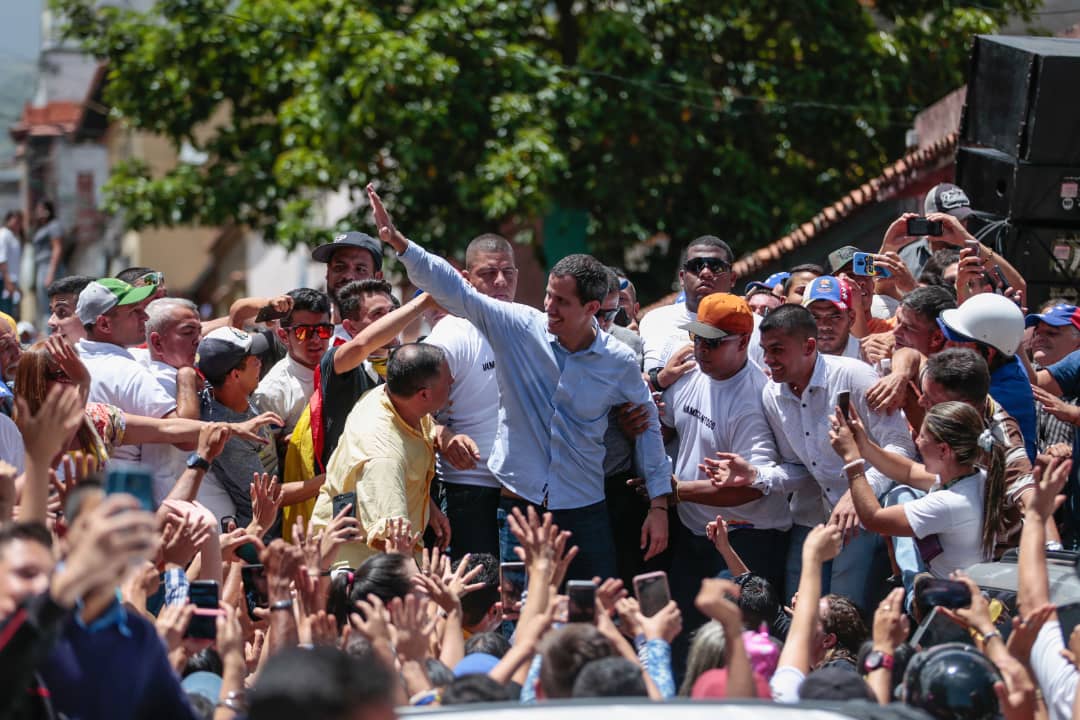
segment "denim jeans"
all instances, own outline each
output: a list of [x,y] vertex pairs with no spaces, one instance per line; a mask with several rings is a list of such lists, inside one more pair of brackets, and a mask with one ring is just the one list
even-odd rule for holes
[[455,560],[467,553],[488,553],[498,557],[500,553],[498,513],[501,489],[496,488],[450,483],[442,481],[443,508],[451,525],[451,536],[450,555]]
[[[837,558],[823,566],[822,585],[822,595],[832,593],[848,597],[862,610],[871,614],[883,592],[885,580],[889,574],[887,557],[881,536],[861,529],[858,535],[844,546]],[[796,525],[792,527],[788,552],[786,585],[784,598],[787,602],[797,590],[802,568],[802,545],[812,528]]]
[[[605,501],[581,508],[551,511],[554,523],[562,530],[569,530],[572,534],[568,546],[578,545],[579,551],[567,573],[566,579],[577,579],[590,580],[595,576],[605,579],[616,576],[615,546]],[[519,560],[513,549],[519,544],[504,521],[514,507],[518,507],[524,512],[531,502],[503,497],[499,499],[500,558],[502,562],[514,562]],[[533,505],[538,513],[544,512],[539,506]]]
[[[915,537],[892,537],[891,541],[893,546],[895,559],[905,591],[905,604],[910,609],[913,598],[913,583],[916,575],[927,571],[927,567],[916,545]],[[883,503],[885,507],[899,505],[927,495],[924,491],[909,486],[899,485],[888,492]]]
[[[672,559],[669,580],[672,596],[679,606],[683,620],[683,632],[672,642],[672,664],[678,680],[685,674],[685,665],[691,634],[708,620],[695,608],[694,601],[704,579],[715,577],[727,570],[726,563],[711,541],[704,536],[695,535],[674,515],[671,522]],[[729,536],[732,547],[751,571],[768,579],[778,594],[782,591],[788,540],[788,531],[746,528],[731,530]]]

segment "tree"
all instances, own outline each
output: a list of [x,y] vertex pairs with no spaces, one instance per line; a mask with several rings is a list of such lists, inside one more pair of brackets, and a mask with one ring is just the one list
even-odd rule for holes
[[[925,0],[744,0],[738,3],[713,0],[400,0],[388,4],[342,0],[161,0],[145,14],[88,0],[51,0],[68,20],[67,33],[109,64],[105,99],[122,122],[195,146],[210,157],[202,166],[183,165],[159,178],[134,162],[118,166],[106,189],[109,208],[124,210],[132,226],[243,223],[288,246],[323,242],[337,229],[367,225],[365,207],[325,228],[314,217],[319,191],[348,188],[362,204],[362,185],[374,179],[415,238],[447,253],[461,250],[468,239],[509,219],[541,216],[556,208],[587,212],[590,250],[617,263],[623,247],[663,230],[673,236],[676,250],[701,233],[721,234],[741,253],[773,238],[900,155],[904,133],[918,109],[963,83],[970,40],[1013,14],[1029,14],[1039,0],[984,0],[975,8]],[[202,142],[194,132],[225,104],[230,121]],[[659,265],[673,267],[675,251]]]

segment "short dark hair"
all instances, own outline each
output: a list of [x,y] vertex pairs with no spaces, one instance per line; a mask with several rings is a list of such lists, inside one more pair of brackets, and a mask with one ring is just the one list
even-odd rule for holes
[[812,273],[819,277],[826,274],[824,268],[820,265],[812,263],[804,263],[792,267],[789,271],[789,276],[783,280],[782,292],[786,295],[794,281],[795,274],[800,273]]
[[69,526],[74,523],[83,511],[87,496],[96,492],[104,492],[101,473],[95,473],[80,481],[68,494],[64,500],[63,513]]
[[208,672],[221,676],[223,673],[223,662],[218,652],[213,648],[204,648],[188,658],[180,676],[185,677],[195,672]]
[[132,285],[135,281],[149,273],[154,272],[153,268],[133,266],[120,271],[113,277]]
[[55,219],[56,215],[55,207],[54,203],[50,200],[42,198],[38,202],[38,204],[45,208],[48,214],[48,221],[51,221]]
[[593,625],[581,623],[571,623],[547,635],[541,643],[539,650],[542,658],[540,672],[540,683],[547,698],[566,698],[571,696],[576,678],[581,669],[590,661],[615,655],[611,644]]
[[444,687],[453,682],[455,677],[453,672],[447,665],[437,658],[430,657],[425,660],[424,670],[429,682],[436,687]]
[[608,283],[607,284],[607,295],[618,292],[620,288],[620,280],[619,276],[615,270],[609,266],[610,267],[606,267]]
[[271,656],[260,673],[257,682],[248,695],[249,707],[248,717],[252,720],[293,720],[302,716],[306,720],[340,720],[365,706],[381,704],[393,705],[392,690],[396,681],[387,668],[375,658],[357,658],[330,646],[318,646],[312,649],[290,648]]
[[979,406],[984,402],[989,393],[990,381],[990,372],[986,361],[981,355],[969,348],[948,348],[930,356],[927,361],[926,370],[927,377],[952,394],[966,402]]
[[751,575],[741,583],[741,591],[738,604],[742,614],[744,626],[751,630],[757,630],[763,622],[771,627],[780,609],[779,597],[770,582],[764,577],[757,575]]
[[438,346],[427,343],[414,343],[403,344],[394,349],[387,364],[386,383],[388,393],[406,398],[411,397],[424,388],[433,380],[439,377],[446,353]]
[[600,261],[590,255],[578,253],[569,255],[561,259],[552,267],[550,274],[554,276],[569,276],[574,278],[577,295],[579,300],[582,305],[592,301],[602,302],[608,293],[608,270]]
[[52,549],[52,535],[43,523],[15,521],[0,525],[0,557],[9,544],[15,541],[35,542],[50,550]]
[[918,287],[905,294],[900,304],[932,322],[936,320],[944,310],[957,308],[957,304],[955,296],[943,286],[928,285],[923,287]]
[[462,676],[456,679],[446,687],[441,696],[441,705],[455,705],[494,702],[503,702],[517,699],[511,695],[511,690],[487,675],[475,673]]
[[571,697],[578,698],[603,697],[646,697],[648,692],[639,666],[622,657],[607,657],[588,662],[582,667],[575,680],[572,688]]
[[[479,574],[473,579],[473,583],[483,583],[482,587],[465,595],[461,598],[462,610],[462,622],[465,627],[472,627],[481,621],[491,608],[499,599],[499,578],[500,566],[499,559],[489,553],[476,553],[470,555],[468,571],[478,566],[482,568]],[[454,565],[460,564],[460,560]]]
[[502,635],[496,632],[483,632],[472,635],[465,643],[464,649],[466,655],[477,653],[484,653],[501,659],[509,650],[511,646],[508,640]]
[[514,254],[513,246],[507,239],[500,235],[492,233],[484,233],[472,239],[466,249],[465,257],[466,269],[471,268],[474,264],[478,253],[497,253],[506,254],[513,258]]
[[51,300],[55,296],[63,294],[71,294],[77,296],[91,283],[95,281],[95,278],[81,275],[71,275],[56,280],[49,285],[46,290],[47,298]]
[[696,247],[706,247],[719,250],[724,254],[724,259],[730,266],[734,261],[734,254],[729,245],[721,239],[713,235],[702,235],[691,241],[684,249],[680,258],[680,267],[686,263],[690,249]]
[[397,306],[398,302],[393,296],[391,284],[383,280],[370,278],[368,279],[349,282],[336,292],[336,298],[342,317],[355,321],[359,319],[359,314],[366,296],[376,294],[382,294],[386,296]]
[[21,216],[21,211],[17,210],[10,210],[5,213],[3,221],[5,225],[15,216]]
[[318,290],[304,287],[292,290],[285,294],[293,299],[293,304],[292,311],[304,311],[322,314],[329,314],[331,309],[329,296],[325,293]]
[[762,334],[768,331],[778,330],[787,335],[801,339],[812,338],[817,338],[817,325],[813,315],[804,306],[789,304],[784,304],[772,310],[761,322],[759,329]]
[[951,264],[958,262],[959,258],[959,249],[953,248],[946,248],[934,252],[924,265],[922,271],[917,279],[921,284],[947,287],[951,287],[944,281],[944,270]]

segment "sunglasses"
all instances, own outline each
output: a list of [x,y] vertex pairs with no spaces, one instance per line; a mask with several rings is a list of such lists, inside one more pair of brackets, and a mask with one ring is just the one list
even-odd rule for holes
[[138,278],[137,282],[143,285],[159,285],[163,283],[164,279],[164,273],[159,271],[152,272],[149,272]]
[[720,258],[710,257],[698,257],[687,260],[683,267],[685,271],[695,275],[699,274],[703,269],[708,268],[712,273],[717,274],[726,273],[731,269],[731,265],[727,262]]
[[690,332],[690,338],[693,343],[699,344],[705,348],[711,350],[717,348],[723,343],[738,338],[738,335],[729,335],[718,338],[706,338]]
[[319,339],[326,340],[330,338],[333,334],[334,328],[332,324],[325,324],[305,325],[294,325],[285,329],[291,332],[297,341],[304,342],[314,333]]
[[596,318],[598,322],[613,322],[617,315],[620,308],[616,308],[611,310],[607,310],[601,309],[595,313],[594,317]]

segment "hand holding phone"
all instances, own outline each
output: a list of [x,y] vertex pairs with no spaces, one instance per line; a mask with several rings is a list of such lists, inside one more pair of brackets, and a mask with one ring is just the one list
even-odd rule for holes
[[595,603],[596,587],[592,581],[572,580],[567,582],[568,606],[568,622],[593,623],[596,615],[596,607]]
[[850,416],[850,391],[840,391],[837,396],[837,404],[841,410],[842,416],[847,420]]
[[520,614],[521,602],[527,583],[527,576],[524,562],[505,562],[500,564],[500,596],[502,604],[504,619],[517,619]]
[[667,575],[662,571],[638,575],[632,579],[635,595],[638,600],[641,612],[646,617],[651,617],[667,606],[671,599]]
[[127,493],[138,499],[143,509],[153,513],[155,509],[152,490],[153,484],[153,474],[143,466],[135,463],[116,463],[110,462],[110,467],[107,473],[105,490],[106,494]]
[[221,614],[219,603],[219,590],[217,581],[203,580],[191,582],[189,586],[189,598],[196,608],[187,630],[186,637],[202,639],[216,639],[216,617]]
[[348,504],[352,506],[350,514],[354,517],[358,517],[356,502],[356,496],[355,492],[349,492],[336,495],[332,499],[332,516],[337,517]]
[[952,609],[969,607],[973,599],[968,585],[963,582],[945,579],[933,578],[920,583],[916,595],[915,601],[922,608],[942,607]]
[[892,276],[890,271],[886,268],[875,263],[873,253],[858,252],[853,255],[852,264],[852,271],[855,275],[887,278]]
[[942,221],[938,220],[930,220],[925,217],[921,216],[907,219],[907,235],[913,237],[931,236],[938,237],[942,236],[943,226]]

